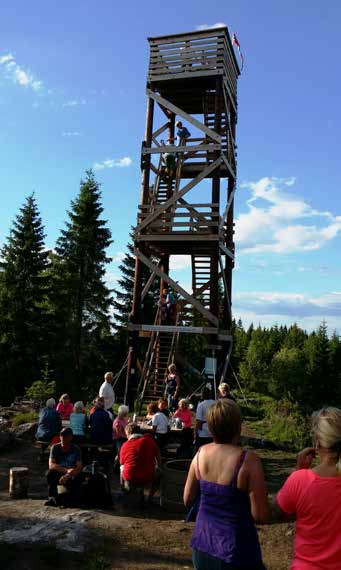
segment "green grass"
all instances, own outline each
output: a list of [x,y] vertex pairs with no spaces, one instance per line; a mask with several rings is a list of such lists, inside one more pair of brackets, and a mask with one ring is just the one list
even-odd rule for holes
[[270,397],[253,393],[248,395],[248,403],[241,402],[240,405],[245,425],[254,431],[259,437],[264,438],[293,450],[298,450],[309,443],[309,427],[307,419],[302,413],[295,402],[291,402],[285,399],[278,401]]
[[38,421],[38,413],[36,412],[27,412],[25,413],[19,413],[14,416],[12,420],[13,426],[16,427],[26,423],[30,423]]

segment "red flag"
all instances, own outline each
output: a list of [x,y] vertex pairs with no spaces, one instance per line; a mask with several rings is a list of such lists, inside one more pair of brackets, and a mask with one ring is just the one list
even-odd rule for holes
[[237,38],[235,33],[233,33],[232,38],[232,45],[236,45],[237,48],[239,53],[242,65],[241,66],[241,71],[243,70],[244,62],[244,57],[241,51],[240,43],[239,42]]

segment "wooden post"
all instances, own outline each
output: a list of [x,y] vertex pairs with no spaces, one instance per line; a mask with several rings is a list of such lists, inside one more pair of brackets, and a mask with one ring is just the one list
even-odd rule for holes
[[[219,272],[219,262],[218,243],[217,246],[217,251],[211,256],[211,265],[210,278],[211,282],[210,291],[210,310],[215,316],[219,317],[219,282],[218,278]],[[221,81],[218,77],[216,81],[215,104],[215,114],[214,131],[220,134],[221,130],[221,117],[222,113],[221,98]],[[220,204],[220,174],[217,170],[212,180],[212,203],[216,204]],[[215,151],[214,156],[215,161],[219,157],[220,153],[219,151]],[[219,207],[212,208],[212,213],[219,213]],[[214,228],[217,233],[219,228]]]
[[[143,284],[143,275],[144,271],[140,259],[136,256],[135,265],[135,277],[134,286],[132,308],[130,318],[133,323],[141,322],[142,313],[141,306],[141,299]],[[129,352],[127,365],[126,384],[126,395],[132,374],[135,374],[136,364],[136,356],[138,340],[138,333],[129,333]],[[146,205],[149,201],[149,195],[150,173],[151,156],[147,155],[144,160],[144,166],[142,174],[141,193],[141,197],[140,201],[141,205]],[[149,97],[147,104],[145,135],[145,140],[147,147],[151,147],[153,130],[154,108],[154,100]]]
[[10,469],[9,486],[9,493],[11,498],[16,499],[20,499],[27,498],[28,491],[29,475],[29,471],[27,467],[15,467]]

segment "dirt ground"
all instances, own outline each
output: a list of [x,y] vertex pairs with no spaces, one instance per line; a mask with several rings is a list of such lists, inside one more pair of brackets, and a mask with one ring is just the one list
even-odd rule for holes
[[[42,506],[47,495],[44,476],[46,465],[38,462],[39,450],[31,444],[25,443],[6,453],[0,454],[0,570],[60,570],[114,570],[118,569],[137,570],[158,570],[192,568],[189,544],[193,526],[183,522],[183,514],[171,514],[162,510],[157,503],[141,508],[131,501],[117,500],[111,511],[77,511],[68,515],[70,509],[61,510]],[[269,570],[288,570],[290,565],[294,527],[292,523],[259,526],[259,535],[265,564]],[[40,542],[39,536],[49,524],[59,519],[66,520],[71,519],[74,514],[77,528],[81,528],[81,534],[74,541],[81,550],[83,541],[84,551],[66,551],[56,545],[55,540]],[[264,464],[269,492],[274,493],[282,483],[294,465],[293,456],[279,452],[260,451]],[[8,476],[9,468],[14,466],[27,466],[30,470],[30,485],[29,500],[10,500],[8,494]],[[21,539],[12,544],[3,538],[8,530],[13,530],[22,528]],[[37,542],[27,543],[25,538],[29,533],[34,534],[37,527]],[[118,480],[113,478],[113,492],[118,491]]]

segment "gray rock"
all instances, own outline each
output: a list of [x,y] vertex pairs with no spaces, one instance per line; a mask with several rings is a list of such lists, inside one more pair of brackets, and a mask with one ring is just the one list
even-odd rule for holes
[[14,433],[15,437],[18,438],[22,439],[33,440],[35,436],[37,429],[38,424],[35,422],[33,423],[25,423],[18,426],[12,429],[12,433]]

